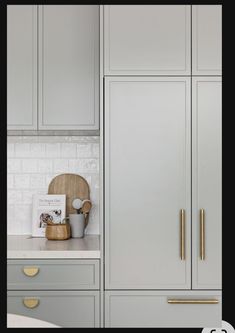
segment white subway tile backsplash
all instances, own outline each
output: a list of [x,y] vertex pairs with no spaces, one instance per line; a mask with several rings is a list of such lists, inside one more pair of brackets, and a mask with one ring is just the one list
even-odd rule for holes
[[54,166],[53,171],[56,173],[65,173],[69,171],[69,161],[66,159],[54,159]]
[[60,156],[60,144],[58,143],[46,143],[45,150],[46,148],[46,157],[49,158],[59,158]]
[[31,156],[30,145],[29,143],[16,143],[15,146],[15,156],[18,157],[22,158],[29,157]]
[[8,190],[13,188],[14,186],[14,175],[8,173],[7,176],[7,186]]
[[8,158],[7,163],[7,167],[8,173],[17,173],[21,172],[21,160],[19,159],[14,159]]
[[76,148],[76,144],[74,143],[61,143],[60,150],[60,156],[63,158],[76,158],[77,154]]
[[99,158],[99,143],[94,143],[92,146],[92,157]]
[[15,147],[13,143],[8,143],[7,146],[7,158],[10,158],[15,156]]
[[99,170],[99,163],[98,159],[81,159],[80,162],[80,168],[83,172],[86,171],[93,171],[98,172]]
[[74,173],[79,174],[86,179],[90,187],[91,199],[93,204],[86,233],[91,234],[99,234],[99,137],[71,136],[36,136],[32,137],[28,136],[15,136],[13,137],[8,137],[8,173],[7,177],[8,193],[8,225],[7,229],[9,234],[27,234],[31,233],[32,214],[32,204],[33,194],[46,194],[48,189],[48,185],[55,176],[62,173]]
[[22,201],[22,192],[20,191],[12,190],[8,190],[7,195],[7,201],[9,205],[13,205],[19,203],[23,202]]
[[38,165],[37,160],[33,159],[25,159],[23,160],[22,161],[22,172],[25,173],[36,173],[38,170]]
[[56,175],[57,174],[47,174],[49,175],[45,175],[45,185],[47,189],[49,185],[52,180]]
[[14,204],[10,204],[8,200],[7,207],[7,233],[10,234],[14,233],[14,225],[15,217],[15,213],[14,208],[15,210],[15,206]]
[[30,188],[34,189],[35,188],[40,189],[45,188],[45,177],[44,175],[36,174],[34,175],[30,175]]
[[46,174],[53,172],[53,160],[49,159],[39,159],[38,161],[37,159],[38,168],[38,172],[41,173],[48,173]]
[[33,195],[37,193],[37,191],[35,190],[24,190],[26,191],[22,191],[22,204],[32,204],[33,196]]
[[77,155],[79,158],[90,157],[92,156],[92,145],[90,144],[77,144]]
[[45,144],[41,143],[32,143],[30,146],[31,157],[39,158],[41,157],[45,157],[46,155],[46,151]]
[[31,187],[30,186],[30,176],[26,174],[15,174],[14,178],[15,180],[14,184],[15,188],[19,189],[23,189]]

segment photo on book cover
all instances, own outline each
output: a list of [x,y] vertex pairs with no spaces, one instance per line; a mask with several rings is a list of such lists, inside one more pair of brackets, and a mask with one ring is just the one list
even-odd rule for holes
[[65,216],[66,199],[66,195],[42,195],[36,194],[33,198],[33,214],[32,237],[45,237],[45,232],[47,224],[61,224]]

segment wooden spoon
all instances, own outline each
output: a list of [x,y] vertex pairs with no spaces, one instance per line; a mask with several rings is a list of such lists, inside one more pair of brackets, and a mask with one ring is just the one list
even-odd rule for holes
[[84,200],[83,200],[82,204],[81,211],[83,214],[87,214],[89,213],[92,206],[92,204],[90,200],[88,199]]

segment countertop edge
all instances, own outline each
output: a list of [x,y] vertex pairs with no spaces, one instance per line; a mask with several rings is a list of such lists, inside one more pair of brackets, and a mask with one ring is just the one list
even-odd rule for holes
[[70,259],[100,259],[100,251],[8,251],[7,254],[7,259],[59,259],[65,259],[63,258]]

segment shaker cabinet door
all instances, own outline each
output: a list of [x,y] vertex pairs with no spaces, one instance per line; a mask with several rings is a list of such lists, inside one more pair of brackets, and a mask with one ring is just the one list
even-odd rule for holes
[[[152,78],[148,77],[126,78],[117,78],[106,78],[105,85],[105,233],[106,289],[184,289],[191,288],[191,254],[190,177],[190,78]],[[185,215],[185,230],[180,213],[183,208]],[[182,253],[185,249],[185,259]]]
[[37,129],[37,6],[31,5],[8,5],[7,8],[7,128],[10,130],[32,130]]
[[192,91],[193,97],[193,108],[192,112],[193,116],[193,140],[192,144],[193,150],[193,154],[192,158],[193,164],[193,191],[192,206],[193,244],[193,289],[221,289],[221,236],[222,231],[221,182],[222,182],[221,175],[222,170],[221,161],[221,78],[217,77],[209,78],[201,77],[193,78],[193,87]]
[[66,130],[90,130],[99,128],[99,59],[99,6],[95,5],[76,5],[72,6],[68,5],[48,5],[39,7],[39,43],[40,47],[39,62],[39,129]]
[[190,5],[106,5],[104,8],[104,41],[105,45],[104,52],[105,75],[190,75],[190,69]]
[[192,53],[192,75],[222,75],[222,5],[193,5],[192,8]]

